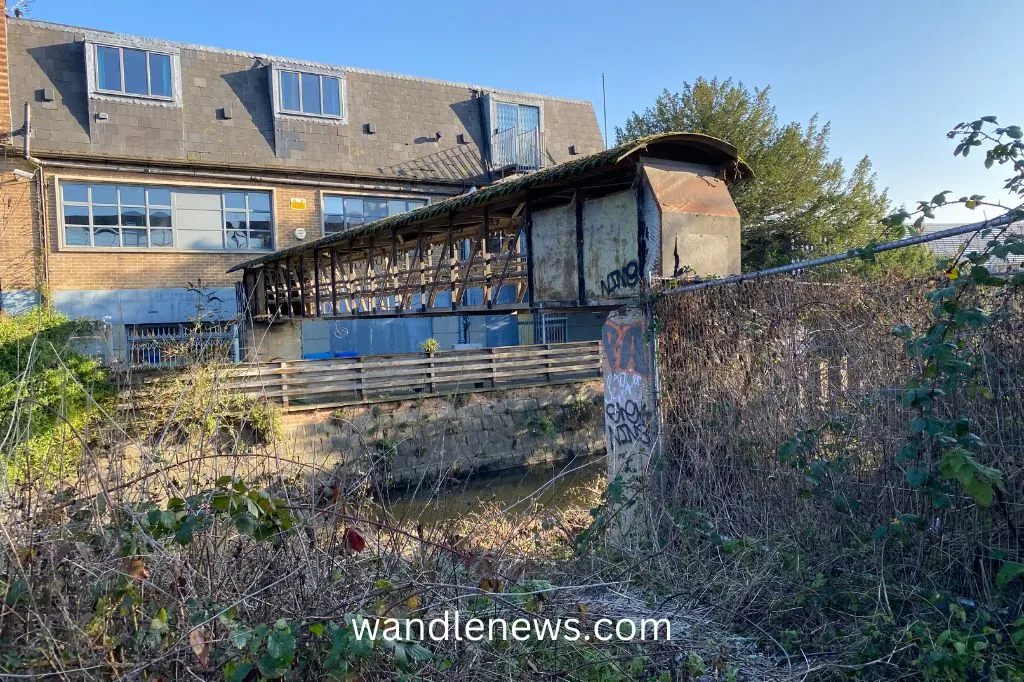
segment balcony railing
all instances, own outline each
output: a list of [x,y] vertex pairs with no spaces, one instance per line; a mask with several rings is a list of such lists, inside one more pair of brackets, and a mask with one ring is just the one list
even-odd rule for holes
[[491,160],[493,169],[514,172],[526,172],[538,169],[542,164],[542,153],[541,134],[539,129],[521,131],[515,128],[510,128],[494,134],[491,141]]

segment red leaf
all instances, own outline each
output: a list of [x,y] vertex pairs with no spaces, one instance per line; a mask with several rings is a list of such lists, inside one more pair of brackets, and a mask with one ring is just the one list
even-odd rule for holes
[[366,541],[358,531],[352,528],[348,528],[345,532],[345,541],[347,546],[355,552],[362,552],[366,547]]

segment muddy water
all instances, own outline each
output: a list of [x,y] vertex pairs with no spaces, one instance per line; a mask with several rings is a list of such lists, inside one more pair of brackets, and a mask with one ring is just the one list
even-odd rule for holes
[[575,507],[591,508],[603,489],[607,478],[605,457],[578,458],[542,468],[533,467],[482,475],[454,485],[438,486],[425,485],[388,491],[385,499],[378,500],[397,521],[415,521],[425,524],[461,519],[485,512],[494,514],[496,509],[508,515],[543,514]]

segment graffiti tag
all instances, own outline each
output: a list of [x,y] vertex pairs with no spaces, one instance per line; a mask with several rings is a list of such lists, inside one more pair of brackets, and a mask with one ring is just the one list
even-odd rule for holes
[[601,290],[601,295],[605,297],[610,296],[620,288],[632,288],[636,286],[640,279],[640,267],[638,261],[632,260],[622,267],[607,274],[605,278],[601,280],[600,284]]
[[627,322],[622,324],[609,320],[603,326],[602,334],[603,348],[606,364],[605,370],[608,375],[618,372],[632,372],[645,377],[649,376],[645,337],[646,326],[644,322]]
[[649,447],[652,443],[651,426],[653,415],[646,403],[629,399],[619,403],[607,403],[605,410],[606,422],[609,443],[614,447],[638,444]]

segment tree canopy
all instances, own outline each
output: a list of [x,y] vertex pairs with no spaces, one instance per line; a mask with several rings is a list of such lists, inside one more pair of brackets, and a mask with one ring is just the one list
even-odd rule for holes
[[[618,142],[661,132],[680,131],[704,133],[732,143],[754,171],[756,179],[734,186],[733,197],[743,220],[743,269],[750,271],[837,252],[864,245],[883,236],[880,220],[889,212],[889,200],[884,190],[878,190],[870,160],[865,155],[848,174],[841,159],[830,159],[828,143],[831,125],[820,123],[816,114],[806,123],[780,123],[768,88],[750,90],[740,82],[699,79],[685,84],[680,92],[665,90],[652,107],[628,117],[624,128],[616,128]],[[878,256],[883,265],[911,272],[932,267],[933,260],[921,249],[911,249]],[[873,267],[862,262],[851,264],[855,268]]]

